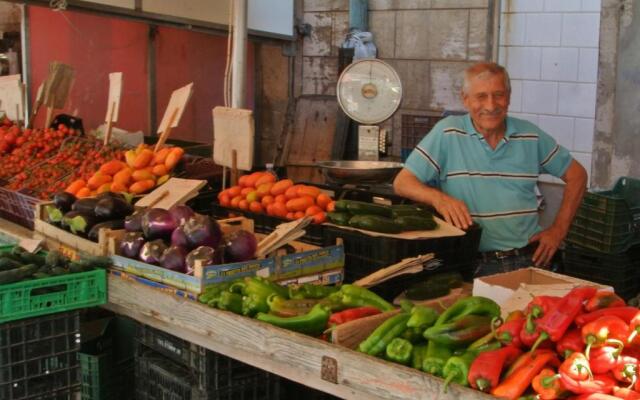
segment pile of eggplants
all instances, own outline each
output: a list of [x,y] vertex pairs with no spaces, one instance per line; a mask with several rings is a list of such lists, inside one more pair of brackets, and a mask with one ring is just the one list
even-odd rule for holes
[[65,192],[61,192],[54,195],[53,204],[46,206],[48,222],[92,241],[98,242],[99,232],[102,228],[115,230],[124,228],[125,218],[135,212],[130,199],[119,193],[105,192],[96,196],[78,199],[72,194]]
[[257,246],[256,238],[252,233],[242,230],[224,237],[217,221],[209,216],[198,214],[186,205],[176,205],[167,210],[159,208],[153,208],[137,211],[124,219],[124,227],[127,232],[120,243],[118,251],[120,255],[182,273],[192,274],[198,261],[205,265],[210,265],[246,261],[254,258]]

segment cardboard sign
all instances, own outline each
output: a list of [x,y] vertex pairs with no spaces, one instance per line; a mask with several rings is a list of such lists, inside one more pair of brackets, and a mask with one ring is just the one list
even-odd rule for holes
[[168,209],[172,206],[178,204],[183,204],[187,201],[196,196],[199,190],[206,185],[206,180],[201,180],[174,178],[170,178],[167,182],[157,188],[152,192],[145,196],[135,204],[138,207],[150,207]]
[[107,106],[107,110],[105,118],[105,122],[118,122],[120,101],[121,97],[122,86],[122,82],[123,72],[115,72],[109,74],[109,90]]
[[2,77],[0,78],[0,108],[6,115],[10,119],[14,121],[23,120],[24,105],[24,93],[23,86],[20,79],[20,74]]
[[64,108],[66,102],[74,79],[74,70],[71,66],[58,62],[52,62],[49,66],[49,72],[44,89],[44,103],[47,107],[55,109],[60,109]]
[[175,111],[175,115],[171,123],[171,127],[176,127],[179,123],[185,107],[193,92],[193,82],[173,92],[157,131],[159,133],[164,132],[169,126],[170,121],[173,114]]
[[254,142],[255,130],[253,114],[251,110],[222,107],[219,106],[214,108],[212,112],[213,116],[214,133],[213,156],[214,162],[218,165],[229,167],[233,167],[233,152],[236,151],[236,167],[241,170],[250,171],[253,165],[254,151]]

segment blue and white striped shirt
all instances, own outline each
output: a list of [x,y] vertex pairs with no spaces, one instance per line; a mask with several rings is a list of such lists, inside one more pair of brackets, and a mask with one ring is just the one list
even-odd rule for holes
[[572,158],[568,150],[558,145],[552,137],[530,122],[507,116],[505,136],[493,150],[481,134],[476,131],[468,114],[461,116],[450,116],[440,121],[421,141],[406,160],[405,167],[423,182],[465,202],[473,219],[483,230],[479,250],[483,251],[512,249],[526,246],[530,237],[539,231],[536,194],[535,188],[539,174],[546,173],[559,177],[563,176],[571,162]]

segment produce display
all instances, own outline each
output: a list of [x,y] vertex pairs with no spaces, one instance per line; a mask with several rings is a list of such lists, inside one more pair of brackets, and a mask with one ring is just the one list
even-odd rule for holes
[[0,285],[18,282],[33,279],[37,279],[63,275],[73,273],[84,272],[99,268],[108,268],[111,264],[111,260],[107,257],[84,257],[76,261],[72,261],[57,251],[51,251],[45,254],[36,254],[30,253],[17,245],[11,251],[0,253]]
[[200,262],[204,265],[210,265],[246,261],[254,258],[257,247],[257,241],[253,233],[241,230],[223,236],[219,223],[208,216],[195,213],[191,208],[185,205],[175,205],[168,210],[157,208],[153,208],[137,211],[124,219],[124,227],[127,232],[119,245],[118,254],[182,273],[193,274],[196,262]]
[[432,230],[437,228],[437,222],[433,219],[433,214],[430,210],[417,205],[382,205],[358,201],[348,200],[337,200],[333,207],[335,209],[327,214],[328,220],[334,224],[344,226],[377,232],[393,234],[405,231],[426,230]]
[[333,210],[333,200],[325,193],[315,186],[309,185],[295,184],[289,179],[278,180],[274,175],[268,172],[255,172],[239,178],[238,185],[224,190],[217,195],[220,205],[278,217],[291,220],[297,219],[307,216],[313,217],[313,222],[318,224],[326,221],[326,212]]

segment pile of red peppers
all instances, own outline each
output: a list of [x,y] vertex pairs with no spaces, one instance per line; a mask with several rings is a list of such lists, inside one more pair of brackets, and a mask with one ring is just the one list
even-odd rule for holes
[[[593,400],[640,399],[640,335],[640,309],[626,305],[623,299],[612,292],[584,286],[575,288],[563,297],[539,296],[532,299],[525,310],[512,313],[504,322],[494,320],[493,335],[504,347],[482,353],[472,363],[468,377],[470,386],[505,399],[536,399],[540,400],[567,399]],[[514,360],[513,354],[522,354]]]

